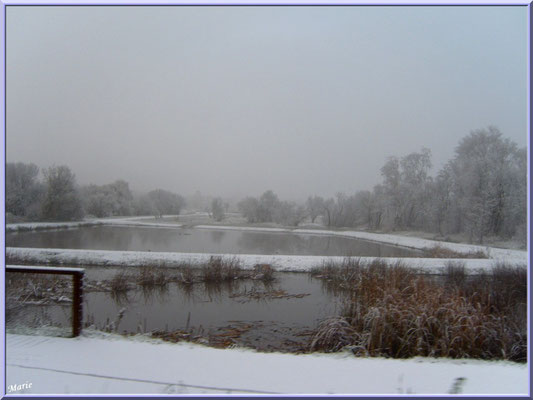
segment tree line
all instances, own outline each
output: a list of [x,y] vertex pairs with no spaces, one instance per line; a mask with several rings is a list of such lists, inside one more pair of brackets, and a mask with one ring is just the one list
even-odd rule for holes
[[452,234],[466,234],[470,242],[483,243],[485,236],[496,236],[502,238],[516,238],[525,243],[527,235],[527,150],[504,138],[498,128],[491,127],[473,131],[461,140],[455,149],[455,154],[434,177],[429,174],[432,166],[431,151],[425,148],[402,157],[390,156],[381,169],[382,181],[371,190],[358,191],[353,194],[338,193],[334,198],[324,198],[316,195],[308,197],[305,208],[294,203],[281,201],[271,190],[258,197],[247,197],[238,204],[239,209],[249,222],[276,222],[288,225],[297,225],[307,218],[313,224],[319,217],[322,224],[331,227],[350,227],[378,231],[421,230],[436,233],[443,237]]
[[130,190],[128,183],[122,179],[109,184],[77,186],[75,176],[68,166],[53,166],[43,170],[43,180],[39,179],[39,168],[34,164],[18,163],[6,163],[6,210],[8,221],[68,221],[79,220],[87,216],[99,217],[145,215],[152,215],[159,217],[165,214],[179,214],[185,203],[183,196],[161,189],[153,190],[145,194],[134,196]]

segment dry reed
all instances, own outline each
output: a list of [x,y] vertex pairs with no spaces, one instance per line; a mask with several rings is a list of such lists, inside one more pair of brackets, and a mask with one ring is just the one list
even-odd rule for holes
[[494,268],[493,272],[468,277],[461,265],[449,265],[444,278],[440,281],[421,274],[399,263],[391,266],[379,260],[365,265],[356,259],[343,261],[340,265],[328,264],[314,274],[328,280],[328,285],[336,285],[346,292],[346,300],[341,316],[324,321],[319,327],[311,343],[311,350],[335,351],[347,346],[357,355],[382,356],[400,358],[419,356],[461,358],[497,359],[525,361],[527,356],[527,324],[526,311],[527,289],[527,273],[525,268],[501,265]]

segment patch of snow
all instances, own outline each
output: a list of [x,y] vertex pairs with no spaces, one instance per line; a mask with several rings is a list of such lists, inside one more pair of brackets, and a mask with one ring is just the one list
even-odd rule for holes
[[40,222],[22,223],[6,224],[6,232],[10,232],[27,230],[50,229],[54,229],[77,228],[81,226],[94,225],[100,223],[96,221],[89,221],[67,222]]
[[98,335],[84,334],[76,339],[8,334],[6,338],[6,386],[31,383],[31,387],[17,394],[103,394],[107,393],[168,394],[340,394],[446,394],[456,388],[463,394],[491,394],[524,395],[528,393],[529,375],[527,365],[508,362],[419,358],[400,360],[377,358],[357,358],[349,353],[296,355],[273,353],[261,353],[245,349],[221,350],[188,343],[168,343],[143,337],[127,338],[112,334]]

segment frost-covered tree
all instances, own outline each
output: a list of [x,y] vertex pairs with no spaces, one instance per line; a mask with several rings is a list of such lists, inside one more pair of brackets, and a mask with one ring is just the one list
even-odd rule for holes
[[213,199],[212,198],[210,214],[217,221],[222,221],[225,217],[224,207],[224,203],[222,199],[219,197],[217,197]]
[[306,202],[306,208],[309,215],[311,219],[311,222],[314,223],[317,217],[324,214],[324,200],[322,197],[318,196],[314,195],[316,196],[309,196]]
[[115,208],[113,211],[113,215],[119,215],[126,216],[132,214],[132,208],[133,196],[129,188],[129,183],[123,180],[118,180],[113,183],[106,185],[109,191],[113,194],[113,198],[115,199]]
[[373,229],[374,216],[376,208],[374,202],[374,197],[370,191],[358,191],[354,197],[354,201],[359,222],[366,225],[368,229]]
[[238,209],[244,218],[246,218],[249,223],[253,223],[258,222],[257,217],[258,213],[257,212],[259,206],[259,202],[256,198],[252,197],[246,197],[237,204]]
[[441,236],[450,231],[451,224],[451,214],[453,211],[453,174],[451,164],[446,164],[438,174],[432,186],[432,197],[431,206],[433,218],[429,220],[434,222],[436,230]]
[[277,207],[274,211],[274,222],[284,225],[298,226],[307,216],[307,214],[304,206],[291,202],[286,201],[282,201],[277,204]]
[[280,203],[278,197],[272,190],[268,190],[262,194],[259,200],[257,212],[257,218],[259,222],[271,222],[274,220],[274,216],[275,210],[279,207]]
[[87,185],[80,189],[81,196],[83,200],[83,205],[85,212],[89,215],[101,218],[113,215],[113,211],[115,208],[115,203],[114,199],[109,191],[105,190],[104,186],[92,185]]
[[[521,169],[519,160],[520,156],[516,144],[507,139],[503,139],[500,131],[494,127],[476,130],[461,140],[455,151],[455,157],[451,162],[454,173],[455,190],[461,214],[465,221],[465,229],[468,233],[471,241],[475,240],[483,244],[484,237],[489,234],[499,235],[504,234],[505,218],[512,203],[511,199],[516,197],[515,193],[519,192],[526,182],[517,177],[524,174]],[[522,216],[526,216],[523,211]]]
[[431,160],[431,153],[429,149],[423,148],[420,153],[415,152],[403,157],[400,162],[401,169],[400,194],[402,201],[403,208],[401,211],[401,226],[409,229],[423,227],[425,218],[429,215],[429,186],[431,182],[429,175],[429,171],[432,165]]
[[133,206],[133,197],[129,189],[129,184],[121,179],[113,183],[99,186],[97,185],[88,185],[81,188],[81,192],[85,211],[89,214],[98,217],[117,216],[119,215],[124,216],[132,214]]
[[403,206],[403,197],[401,191],[401,182],[400,163],[397,157],[390,157],[380,171],[383,178],[383,184],[382,184],[387,203],[386,210],[386,216],[394,230],[402,225],[402,218],[401,218]]
[[170,214],[175,215],[179,214],[181,210],[185,205],[185,199],[181,196],[177,194],[161,189],[157,189],[152,191],[147,194],[148,199],[152,202],[152,209],[155,216],[159,218],[166,214]]
[[44,172],[46,193],[45,193],[42,208],[42,215],[45,220],[64,221],[77,220],[83,218],[83,213],[82,204],[76,186],[75,176],[67,166],[56,166],[48,168]]
[[400,159],[396,157],[390,157],[381,169],[383,180],[382,186],[386,200],[386,213],[388,224],[393,230],[398,229],[409,229],[422,227],[431,211],[430,200],[430,190],[431,178],[428,173],[431,167],[431,154],[429,149],[423,148],[420,153],[415,152],[407,155]]
[[6,212],[24,219],[35,220],[40,218],[44,189],[42,183],[38,181],[39,168],[34,164],[27,164],[19,162],[17,163],[7,163],[5,172],[6,182],[6,187],[5,202]]
[[259,199],[252,197],[248,197],[242,200],[238,204],[238,208],[242,215],[250,222],[273,222],[276,211],[280,206],[280,201],[277,196],[272,190],[268,190],[261,195]]

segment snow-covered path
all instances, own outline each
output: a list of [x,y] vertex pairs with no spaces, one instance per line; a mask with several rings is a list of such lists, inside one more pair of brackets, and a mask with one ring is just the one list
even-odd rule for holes
[[399,394],[403,393],[424,394],[445,394],[456,389],[465,394],[528,394],[528,365],[505,362],[424,359],[396,360],[376,358],[356,358],[349,353],[297,355],[273,353],[260,353],[245,349],[222,350],[186,343],[173,344],[142,337],[125,338],[121,336],[90,332],[75,339],[7,334],[7,386],[31,383],[31,388],[12,393],[52,394],[67,393],[95,394],[99,393],[226,394]]

